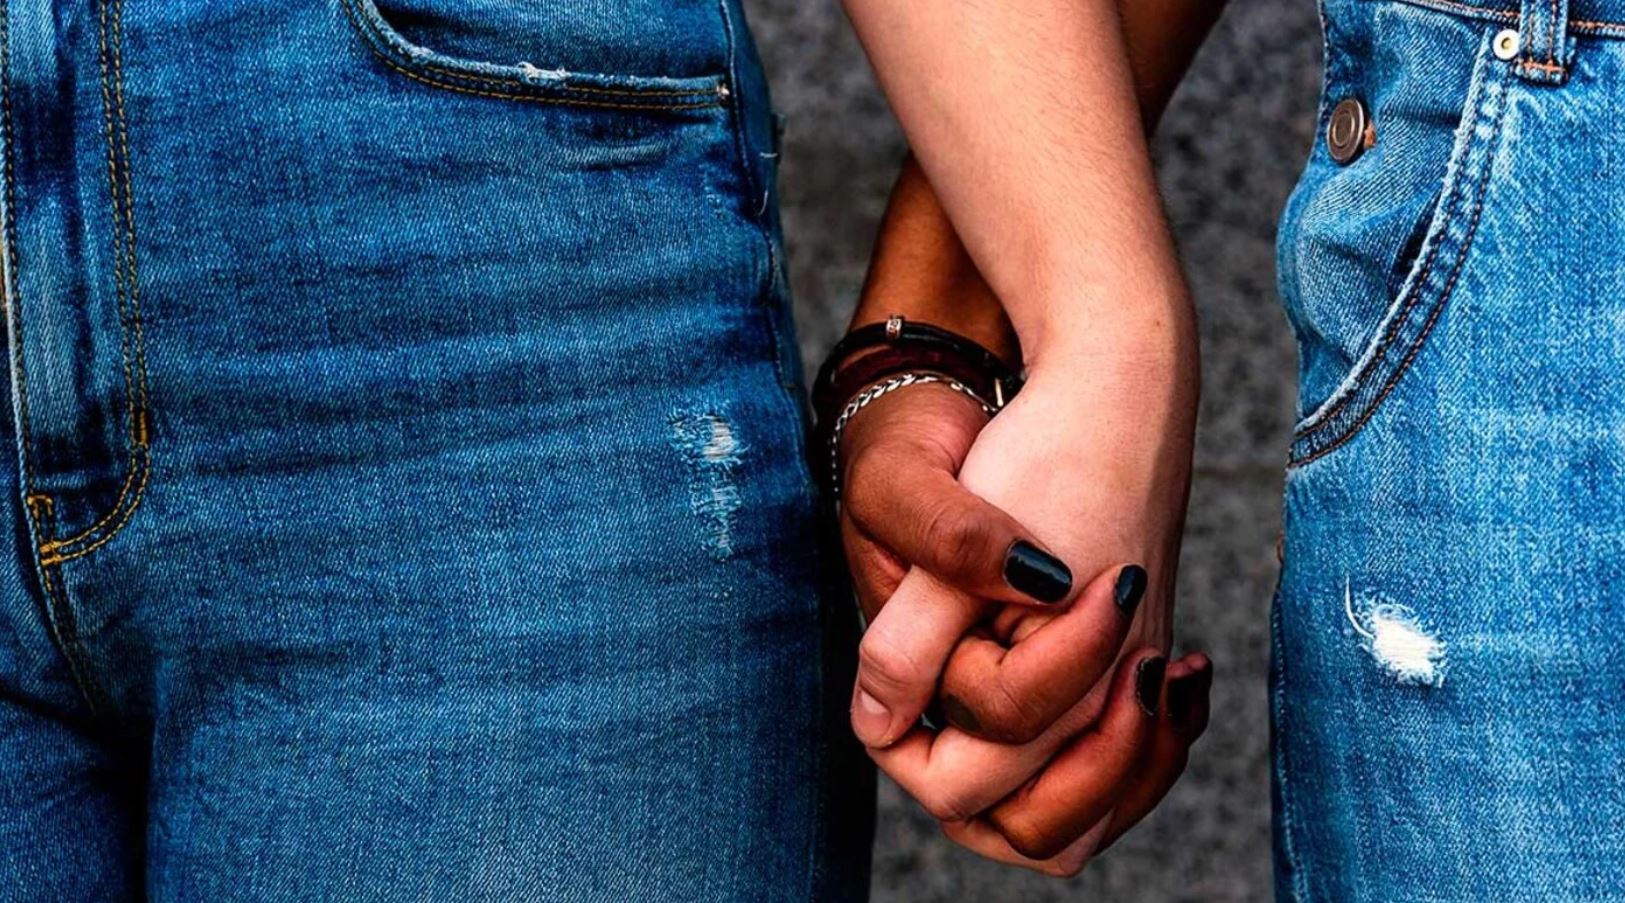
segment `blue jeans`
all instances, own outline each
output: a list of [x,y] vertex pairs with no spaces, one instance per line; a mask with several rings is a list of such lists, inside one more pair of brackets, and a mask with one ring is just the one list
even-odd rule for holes
[[[1300,341],[1301,410],[1285,492],[1284,567],[1275,604],[1274,691],[1277,890],[1282,899],[1308,901],[1614,900],[1625,891],[1625,428],[1625,147],[1620,128],[1625,58],[1625,5],[1613,0],[1324,0],[1327,65],[1320,140],[1285,214],[1280,244],[1281,290]],[[1371,129],[1354,135],[1352,160],[1335,159],[1326,133],[1345,101],[1358,98]]]
[[865,895],[872,780],[845,729],[851,627],[821,556],[775,209],[775,132],[763,78],[734,0],[524,4],[469,0],[3,0],[5,290],[9,357],[5,533],[13,539],[0,567],[0,895],[6,900],[845,900]]

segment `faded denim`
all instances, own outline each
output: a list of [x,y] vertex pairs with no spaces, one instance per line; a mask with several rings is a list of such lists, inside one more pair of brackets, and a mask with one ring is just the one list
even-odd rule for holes
[[763,79],[735,0],[648,0],[535,4],[452,0],[7,0],[0,2],[9,416],[9,555],[0,561],[0,896],[9,901],[850,900],[866,894],[871,777],[845,730],[849,607],[826,589],[775,209],[776,134]]
[[1273,680],[1277,893],[1292,901],[1618,900],[1625,895],[1625,499],[1625,151],[1620,128],[1625,78],[1625,6],[1614,0],[1485,0],[1481,7],[1449,0],[1325,0],[1326,78],[1320,130],[1343,97],[1361,97],[1371,112],[1375,142],[1347,167],[1333,162],[1321,137],[1285,213],[1279,248],[1281,292],[1300,343],[1301,420],[1293,440],[1285,494],[1284,566],[1275,607]]

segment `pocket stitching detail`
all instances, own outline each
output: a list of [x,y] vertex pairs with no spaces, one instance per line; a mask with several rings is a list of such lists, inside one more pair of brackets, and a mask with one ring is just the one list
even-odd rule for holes
[[[1498,147],[1505,105],[1506,69],[1479,70],[1466,105],[1458,151],[1454,151],[1451,167],[1462,166],[1454,185],[1446,176],[1446,194],[1433,215],[1439,221],[1427,231],[1436,237],[1422,262],[1407,280],[1402,299],[1385,316],[1382,336],[1370,345],[1339,388],[1293,429],[1289,467],[1309,463],[1350,441],[1365,426],[1410,367],[1453,292],[1474,241]],[[1391,353],[1415,320],[1421,304],[1433,308],[1411,338],[1403,358],[1391,365]],[[1460,223],[1461,203],[1472,197],[1472,210],[1461,237],[1452,236],[1453,224]],[[1449,278],[1435,291],[1431,291],[1441,260],[1449,260]],[[1484,44],[1477,55],[1480,67],[1493,67]],[[1342,430],[1328,439],[1312,439],[1334,425]],[[1374,396],[1365,396],[1377,377],[1384,382]],[[1356,415],[1348,410],[1351,403],[1363,404]],[[1487,129],[1487,136],[1473,134]],[[1475,145],[1480,157],[1474,162]]]
[[[519,76],[503,77],[465,72],[415,59],[415,47],[382,30],[361,5],[362,0],[339,0],[347,18],[370,52],[392,70],[415,81],[434,87],[475,96],[556,105],[616,109],[666,111],[694,110],[721,106],[727,94],[725,82],[718,79],[712,89],[616,88],[566,84],[536,85]],[[669,102],[639,103],[632,101],[643,98],[673,98]],[[677,98],[692,98],[694,102],[678,103]]]
[[[1505,109],[1505,71],[1497,71],[1485,85],[1493,94],[1469,108],[1470,130],[1483,126],[1488,115],[1488,134],[1477,140],[1484,142],[1483,156],[1466,184],[1457,186],[1445,200],[1450,208],[1442,214],[1436,241],[1410,284],[1403,305],[1391,313],[1381,340],[1362,356],[1358,369],[1347,376],[1335,396],[1324,401],[1320,408],[1303,419],[1294,431],[1289,468],[1315,461],[1351,440],[1377,412],[1417,356],[1454,291],[1474,241],[1499,144]],[[1423,303],[1432,306],[1427,317],[1410,339],[1404,357],[1391,367],[1383,367],[1407,326],[1414,324],[1416,308]],[[1450,276],[1435,295],[1428,292],[1442,247],[1453,244]],[[1463,235],[1452,243],[1449,235],[1451,222],[1458,222],[1458,204],[1472,192],[1472,209]],[[1362,391],[1387,370],[1383,383],[1375,395],[1362,401]],[[1314,439],[1314,435],[1336,424],[1342,429],[1330,438]],[[1358,400],[1362,405],[1357,415],[1349,412],[1348,406]],[[1472,149],[1469,145],[1461,155],[1466,166]],[[1464,140],[1470,143],[1475,140],[1470,131]]]

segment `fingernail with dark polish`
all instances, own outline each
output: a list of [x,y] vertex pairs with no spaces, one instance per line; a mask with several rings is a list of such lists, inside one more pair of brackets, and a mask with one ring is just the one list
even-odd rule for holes
[[1132,617],[1147,588],[1148,578],[1145,569],[1137,565],[1128,565],[1121,570],[1117,579],[1114,591],[1114,599],[1117,606],[1126,617]]
[[1063,562],[1026,541],[1018,541],[1012,545],[1007,555],[1004,570],[1005,579],[1011,587],[1043,603],[1052,604],[1062,601],[1069,594],[1072,584],[1072,574]]
[[1136,696],[1143,710],[1149,715],[1156,715],[1167,660],[1159,655],[1142,661],[1138,667],[1136,677]]

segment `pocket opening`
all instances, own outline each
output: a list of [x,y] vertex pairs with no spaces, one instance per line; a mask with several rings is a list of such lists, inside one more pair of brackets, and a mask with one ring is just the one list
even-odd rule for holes
[[550,69],[523,61],[500,63],[469,59],[440,52],[408,39],[377,6],[376,0],[337,0],[355,32],[373,56],[397,74],[426,85],[475,96],[536,103],[642,111],[670,111],[707,110],[723,106],[731,93],[725,76],[670,77],[635,75],[618,75]]
[[1339,384],[1295,425],[1288,467],[1300,466],[1321,458],[1350,441],[1370,420],[1410,367],[1454,290],[1474,240],[1499,138],[1508,70],[1494,59],[1489,49],[1490,33],[1483,37],[1441,186],[1394,259],[1391,281],[1398,280],[1384,314],[1362,346],[1362,350]]

